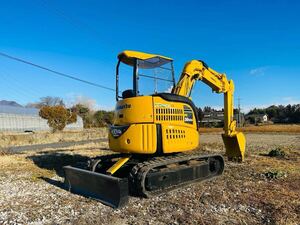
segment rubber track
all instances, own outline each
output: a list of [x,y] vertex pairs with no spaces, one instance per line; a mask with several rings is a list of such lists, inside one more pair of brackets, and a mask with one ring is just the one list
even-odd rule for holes
[[145,180],[148,173],[151,169],[162,166],[170,164],[193,160],[194,159],[200,159],[207,160],[211,158],[221,158],[222,162],[221,163],[220,171],[218,171],[211,176],[204,180],[207,180],[222,174],[224,169],[224,161],[222,155],[203,155],[203,152],[196,152],[188,154],[181,154],[170,156],[157,157],[140,163],[133,167],[129,176],[129,183],[131,192],[135,195],[146,197],[150,197],[154,195],[158,195],[178,188],[196,182],[201,178],[192,180],[191,181],[176,185],[163,189],[150,192],[146,190],[145,185]]

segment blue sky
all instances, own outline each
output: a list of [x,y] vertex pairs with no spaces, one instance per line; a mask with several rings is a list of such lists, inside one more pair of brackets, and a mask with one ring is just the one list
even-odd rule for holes
[[[115,84],[115,67],[117,54],[126,49],[136,50],[165,55],[174,58],[176,77],[178,78],[185,62],[194,59],[202,59],[215,70],[226,73],[228,77],[234,80],[236,88],[235,97],[241,99],[241,106],[246,111],[256,106],[261,107],[273,104],[290,104],[300,103],[300,25],[300,1],[294,1],[150,1],[85,1],[11,0],[1,2],[0,15],[1,24],[0,31],[0,51],[31,61],[44,66],[113,88]],[[115,101],[114,93],[53,75],[47,72],[0,57],[0,99],[14,100],[22,104],[35,101],[44,96],[60,96],[70,103],[79,98],[92,99],[98,108],[113,109]],[[211,93],[209,88],[199,82],[195,88],[192,96],[197,106],[206,106],[221,107],[223,103],[223,96]]]

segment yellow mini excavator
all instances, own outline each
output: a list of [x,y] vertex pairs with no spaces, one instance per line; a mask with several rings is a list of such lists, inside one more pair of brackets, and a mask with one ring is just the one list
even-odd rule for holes
[[[199,80],[210,86],[215,93],[224,93],[224,132],[222,136],[228,159],[240,161],[244,160],[246,142],[244,134],[236,131],[236,122],[233,118],[233,99],[234,85],[232,80],[227,80],[226,75],[215,71],[202,61],[194,59],[186,64],[176,85],[174,76],[173,59],[164,56],[132,51],[124,51],[118,55],[118,62],[116,68],[116,105],[113,124],[109,128],[109,148],[116,153],[93,158],[86,163],[80,163],[75,166],[64,166],[65,182],[68,188],[72,192],[97,199],[106,204],[115,208],[122,206],[127,202],[129,195],[149,197],[196,182],[206,180],[221,175],[224,169],[224,161],[221,155],[206,155],[197,149],[199,144],[198,121],[197,109],[191,100],[191,93],[195,82]],[[124,68],[124,75],[119,76],[120,67]],[[127,76],[123,82],[119,82],[123,76]],[[128,76],[132,77],[128,83]]]

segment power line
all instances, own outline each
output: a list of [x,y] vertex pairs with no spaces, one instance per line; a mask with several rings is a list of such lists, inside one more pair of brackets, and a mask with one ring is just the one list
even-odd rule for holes
[[70,75],[60,72],[54,70],[40,65],[36,64],[32,62],[27,61],[20,58],[15,57],[2,52],[0,52],[1,57],[2,56],[10,59],[16,61],[29,65],[33,66],[38,68],[55,74],[60,76],[74,80],[87,84],[104,89],[112,91],[115,91],[115,89],[104,86],[96,83],[81,79],[74,76]]

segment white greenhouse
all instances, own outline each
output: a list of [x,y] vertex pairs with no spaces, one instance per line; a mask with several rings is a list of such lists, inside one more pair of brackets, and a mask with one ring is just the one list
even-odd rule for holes
[[[0,106],[0,131],[24,132],[39,131],[46,131],[51,130],[47,123],[47,120],[43,119],[39,116],[39,110],[34,108],[29,108],[10,106]],[[78,130],[83,129],[83,121],[81,117],[77,116],[77,123],[68,124],[64,130]]]

